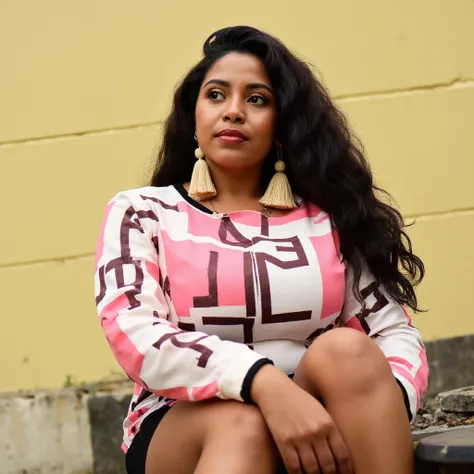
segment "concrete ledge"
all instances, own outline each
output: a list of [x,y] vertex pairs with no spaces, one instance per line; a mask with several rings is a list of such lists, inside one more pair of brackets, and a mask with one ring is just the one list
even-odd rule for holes
[[474,413],[474,386],[471,386],[443,393],[439,395],[440,405],[442,409],[446,412],[463,413]]
[[1,421],[0,440],[0,450],[2,462],[1,470],[2,474],[92,474],[92,449],[87,401],[84,394],[71,390],[58,392],[28,394],[12,397],[0,396],[0,417]]
[[91,430],[91,438],[93,454],[93,474],[125,474],[124,457],[121,447],[122,443],[123,433],[122,426],[124,418],[127,412],[132,391],[132,389],[108,393],[100,392],[88,398],[88,407]]
[[122,435],[122,424],[132,392],[130,384],[121,384],[122,388],[118,391],[106,386],[110,391],[97,391],[90,387],[47,392],[25,393],[5,395],[0,396],[0,417],[1,421],[0,440],[0,456],[2,463],[0,470],[2,474],[125,474],[124,459],[121,449]]
[[[0,395],[0,454],[2,474],[125,474],[124,457],[121,450],[122,426],[133,388],[130,382],[119,381],[48,392],[20,393]],[[428,358],[431,370],[428,397],[440,392],[474,384],[474,335],[457,338],[434,341],[427,344]],[[466,409],[471,409],[469,397],[474,396],[460,391],[443,402],[445,408],[455,408],[450,405],[461,396]],[[443,431],[443,427],[434,427],[414,434],[414,440]],[[427,466],[416,473],[430,472]]]
[[426,343],[427,356],[430,369],[428,388],[425,396],[432,397],[441,392],[468,386],[474,385],[474,334],[465,336],[435,340]]

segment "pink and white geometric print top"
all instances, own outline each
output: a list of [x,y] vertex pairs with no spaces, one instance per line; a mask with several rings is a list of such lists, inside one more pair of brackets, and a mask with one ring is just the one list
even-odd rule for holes
[[258,368],[269,359],[286,374],[293,373],[308,346],[322,333],[335,327],[347,326],[368,334],[385,354],[395,376],[404,389],[412,416],[416,413],[427,382],[428,369],[424,347],[417,329],[413,328],[405,309],[393,301],[368,273],[361,279],[362,306],[351,292],[351,271],[343,264],[337,235],[327,214],[313,204],[302,204],[284,217],[267,217],[256,211],[244,211],[216,214],[190,199],[182,186],[140,188],[119,193],[107,206],[97,247],[95,281],[97,307],[103,329],[117,361],[136,385],[128,416],[124,423],[124,451],[128,449],[144,418],[151,413],[178,400],[202,400],[214,397],[243,401],[247,398],[251,379]]

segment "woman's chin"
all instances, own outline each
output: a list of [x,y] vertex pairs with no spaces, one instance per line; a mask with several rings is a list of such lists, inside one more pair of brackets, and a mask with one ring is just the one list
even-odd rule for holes
[[211,165],[214,165],[220,168],[227,168],[233,170],[259,169],[261,164],[261,159],[253,157],[250,159],[248,155],[244,155],[241,153],[235,153],[235,151],[230,153],[222,152],[218,154],[215,158],[206,157],[208,161]]
[[241,171],[255,169],[259,169],[260,165],[260,160],[249,159],[241,156],[237,156],[221,156],[217,159],[209,160],[216,166],[222,169],[227,169],[237,171]]

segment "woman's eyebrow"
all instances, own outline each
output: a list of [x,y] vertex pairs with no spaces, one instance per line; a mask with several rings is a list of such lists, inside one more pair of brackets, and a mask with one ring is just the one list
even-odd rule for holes
[[[274,94],[272,88],[267,85],[263,83],[251,83],[246,86],[247,89],[264,89],[271,93],[272,95]],[[218,79],[210,79],[203,87],[209,86],[207,85],[212,84],[214,84],[219,85],[225,87],[230,87],[230,83],[226,81]]]

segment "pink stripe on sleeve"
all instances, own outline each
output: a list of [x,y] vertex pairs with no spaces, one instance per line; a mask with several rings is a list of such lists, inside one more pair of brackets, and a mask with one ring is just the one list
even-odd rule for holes
[[145,264],[146,270],[149,275],[158,283],[159,283],[160,275],[160,271],[158,266],[155,262],[146,261]]
[[125,294],[122,294],[116,298],[106,305],[99,313],[102,325],[107,320],[111,321],[116,319],[116,318],[121,311],[129,307],[129,300]]
[[179,400],[190,400],[190,398],[187,387],[176,387],[174,388],[166,389],[157,391],[156,393],[161,396],[168,398],[173,398]]
[[144,358],[144,355],[138,351],[127,335],[122,331],[117,322],[116,317],[112,320],[104,320],[103,326],[112,350],[117,360],[125,371],[135,382],[139,381]]
[[198,401],[199,400],[203,400],[211,398],[217,394],[219,390],[217,381],[214,381],[207,385],[200,387],[194,387],[192,391],[192,395],[194,400]]
[[403,377],[407,382],[414,386],[416,392],[417,398],[417,405],[419,405],[421,397],[421,393],[414,384],[413,378],[410,373],[403,368],[398,365],[394,364],[389,365],[391,366],[392,372],[396,373]]
[[101,322],[112,350],[118,361],[127,374],[136,382],[140,379],[140,375],[144,357],[137,349],[126,334],[122,331],[117,322],[117,318],[120,312],[129,307],[129,301],[126,295],[124,293],[104,307],[100,313]]
[[428,382],[429,368],[426,355],[426,351],[423,346],[418,355],[420,359],[421,364],[418,370],[415,375],[414,380],[415,388],[418,394],[422,394],[426,390]]
[[357,330],[364,333],[365,335],[365,331],[362,327],[359,320],[355,317],[351,317],[349,320],[344,323],[344,326],[347,327]]
[[104,212],[104,217],[101,224],[98,240],[96,251],[95,260],[95,270],[97,270],[98,264],[103,254],[104,244],[104,236],[105,230],[110,212],[114,204],[115,203],[110,203],[106,208]]
[[404,366],[409,370],[413,369],[413,365],[408,361],[407,360],[400,357],[394,356],[390,356],[386,359],[390,362],[391,362]]

